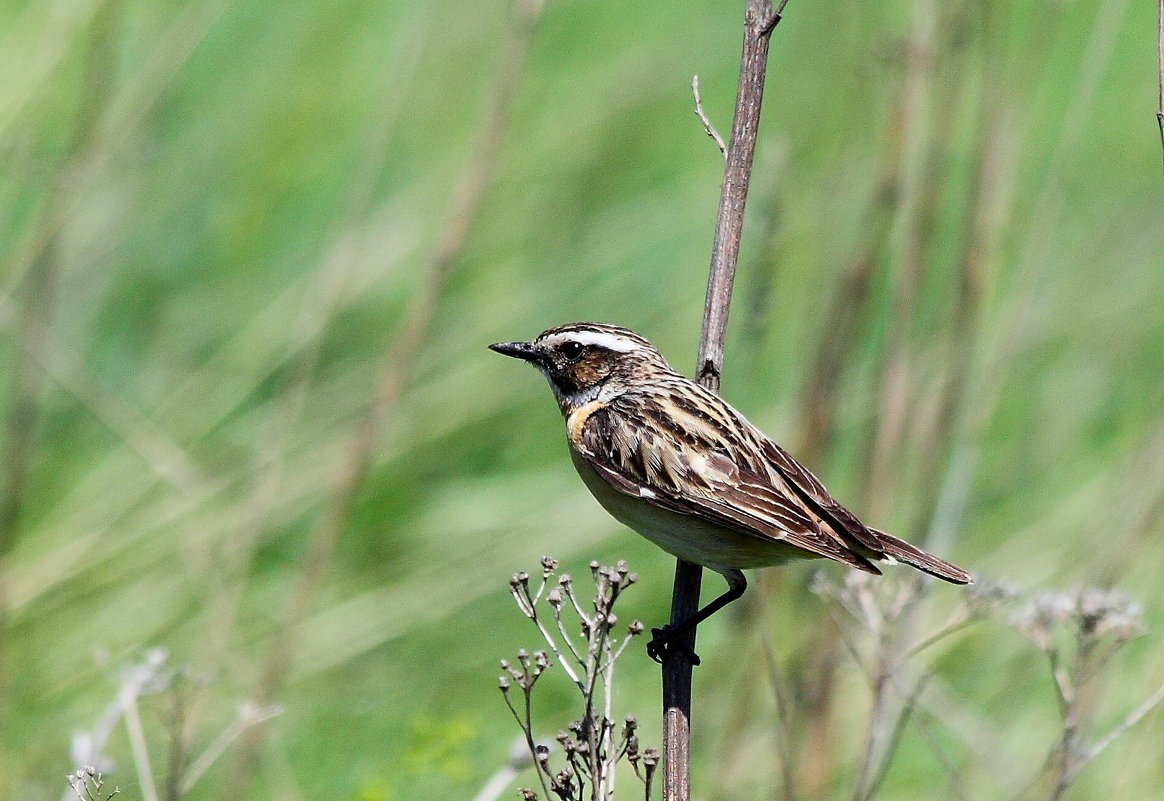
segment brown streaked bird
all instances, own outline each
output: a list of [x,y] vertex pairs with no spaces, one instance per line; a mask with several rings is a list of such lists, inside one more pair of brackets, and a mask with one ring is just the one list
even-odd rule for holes
[[779,565],[801,558],[829,558],[868,573],[881,574],[874,561],[900,561],[951,583],[966,584],[973,580],[966,571],[880,530],[868,527],[830,495],[818,479],[716,394],[673,370],[648,340],[623,327],[583,321],[548,329],[531,342],[506,342],[489,345],[494,351],[530,362],[547,377],[565,419],[572,463],[592,494],[612,516],[674,556],[719,572],[730,589],[678,626],[655,629],[647,651],[657,660],[671,640],[742,595],[747,585],[742,570]]

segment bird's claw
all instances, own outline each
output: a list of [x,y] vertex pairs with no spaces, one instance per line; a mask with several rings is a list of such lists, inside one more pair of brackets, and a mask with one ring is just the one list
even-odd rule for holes
[[673,648],[686,655],[693,666],[701,665],[701,660],[693,649],[682,642],[676,641],[679,632],[675,631],[670,625],[652,629],[652,639],[647,644],[647,652],[649,657],[658,663],[662,664],[668,651]]

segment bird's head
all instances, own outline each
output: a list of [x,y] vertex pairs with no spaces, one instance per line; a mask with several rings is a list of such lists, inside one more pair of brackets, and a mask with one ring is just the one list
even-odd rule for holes
[[673,372],[662,355],[644,338],[625,328],[601,323],[583,322],[560,326],[546,330],[531,342],[501,342],[488,346],[494,351],[530,362],[541,370],[548,380],[564,415],[592,400],[608,399],[649,378],[652,373]]

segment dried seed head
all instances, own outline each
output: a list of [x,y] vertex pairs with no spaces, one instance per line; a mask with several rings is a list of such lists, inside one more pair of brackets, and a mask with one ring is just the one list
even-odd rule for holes
[[547,555],[542,557],[541,562],[543,570],[543,574],[546,578],[558,567],[558,561],[552,557]]
[[809,588],[812,593],[822,597],[835,597],[837,590],[836,586],[824,571],[819,570],[814,572],[810,581]]
[[633,636],[641,634],[645,629],[644,624],[638,620],[634,620],[628,627],[628,632]]
[[573,771],[568,767],[555,774],[554,781],[555,786],[565,792],[564,797],[568,798],[572,797],[573,781]]
[[1117,592],[1098,589],[1080,590],[1077,601],[1079,625],[1082,633],[1089,636],[1098,636],[1111,632],[1119,642],[1123,642],[1140,635],[1144,630],[1142,609],[1139,603],[1127,596]]
[[965,588],[965,600],[971,616],[979,617],[994,613],[1021,599],[1024,593],[1017,586],[1001,581],[988,578],[977,577],[975,583]]

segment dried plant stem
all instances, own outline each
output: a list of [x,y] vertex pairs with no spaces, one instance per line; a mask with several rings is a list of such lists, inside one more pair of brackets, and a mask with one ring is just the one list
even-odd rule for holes
[[769,0],[748,0],[745,12],[745,29],[739,82],[713,244],[696,376],[699,382],[718,392],[723,359],[723,347],[735,270],[738,259],[743,220],[757,135],[765,79],[770,36],[787,1],[783,0],[775,10]]
[[[829,308],[821,318],[827,321],[819,336],[809,375],[801,391],[800,435],[796,453],[806,465],[816,465],[823,459],[834,429],[842,374],[858,350],[864,328],[862,322],[869,311],[876,271],[884,257],[893,229],[897,181],[904,152],[904,139],[900,125],[893,125],[886,146],[878,182],[869,203],[863,228],[869,232],[854,254],[829,302]],[[803,695],[802,708],[807,722],[803,729],[794,732],[797,752],[802,754],[800,770],[802,788],[806,797],[821,797],[828,793],[835,742],[828,705],[832,697],[839,646],[834,631],[823,627],[814,636],[806,652],[814,655],[814,669],[807,671],[806,679],[811,683],[811,690]],[[904,90],[896,101],[893,119],[901,119],[904,114],[905,97]]]
[[1164,0],[1160,0],[1158,9],[1158,102],[1157,119],[1161,137],[1162,151],[1164,157]]
[[[116,41],[119,30],[120,0],[108,0],[95,11],[89,26],[90,47],[86,57],[83,91],[78,98],[70,138],[46,211],[39,221],[36,239],[43,244],[28,263],[23,302],[18,320],[9,381],[10,398],[3,423],[3,474],[0,480],[0,731],[7,730],[9,693],[7,667],[8,606],[6,580],[8,557],[20,535],[27,477],[34,450],[45,372],[39,356],[47,349],[60,267],[60,227],[53,222],[72,194],[73,175],[92,154],[95,130],[116,85]],[[8,797],[7,777],[12,776],[7,750],[0,741],[0,798]],[[6,307],[11,297],[0,293],[0,308]]]
[[[281,624],[275,634],[257,688],[258,704],[266,707],[281,695],[292,661],[299,629],[312,605],[369,466],[380,435],[425,342],[455,259],[461,250],[494,169],[507,115],[523,70],[527,50],[542,7],[542,0],[516,0],[491,97],[468,165],[453,191],[449,220],[425,271],[422,286],[407,310],[401,327],[380,368],[373,396],[365,414],[354,429],[345,458],[325,509],[314,527]],[[226,790],[228,799],[245,797],[267,727],[251,728],[244,739],[234,775]]]
[[[51,203],[34,237],[16,252],[0,281],[0,298],[7,299],[12,288],[19,283],[53,238],[57,236],[113,163],[123,145],[134,140],[130,135],[141,122],[156,101],[169,89],[172,79],[229,5],[228,0],[206,0],[202,3],[188,3],[163,34],[156,38],[156,44],[140,66],[129,75],[124,87],[110,83],[104,87],[90,84],[85,87],[86,102],[92,111],[101,113],[91,117],[94,125],[87,135],[90,143],[86,158],[70,178],[70,190]],[[117,21],[124,0],[105,0],[91,5],[93,16],[94,44],[110,35],[113,29],[107,27]],[[99,46],[107,48],[109,66],[113,64],[117,51],[114,38],[109,38]],[[93,102],[108,88],[118,89],[113,103]]]
[[936,191],[936,176],[926,169],[939,142],[934,130],[933,103],[940,10],[933,0],[914,0],[901,102],[902,148],[896,179],[897,195],[890,239],[893,263],[890,312],[877,379],[877,413],[872,430],[868,469],[864,472],[865,500],[863,506],[871,519],[887,519],[892,509],[892,501],[901,471],[897,469],[914,399],[916,362],[911,346],[915,307],[925,260],[929,218],[933,208],[932,197]]
[[707,135],[715,141],[726,163],[728,153],[727,146],[722,137],[707,116],[702,105],[702,100],[699,89],[699,80],[698,75],[694,75],[692,81],[692,90],[696,115],[700,120]]
[[257,477],[237,530],[228,539],[207,576],[206,600],[211,609],[204,653],[210,671],[219,670],[228,651],[256,551],[270,527],[288,471],[288,455],[300,427],[322,351],[324,326],[333,318],[359,260],[350,243],[353,234],[373,215],[377,183],[387,162],[392,136],[398,127],[405,94],[398,87],[414,76],[430,27],[419,23],[432,1],[415,5],[411,19],[401,25],[390,48],[404,55],[392,60],[377,95],[382,98],[364,141],[360,159],[352,171],[343,209],[332,221],[320,268],[311,276],[286,347],[298,356],[277,393],[280,402],[257,436],[251,471]]
[[788,735],[790,724],[790,713],[783,682],[769,636],[765,633],[763,640],[764,655],[769,680],[773,693],[776,712],[776,750],[782,776],[782,798],[786,801],[796,801],[794,766]]
[[123,692],[123,714],[129,737],[138,783],[143,801],[158,801],[159,796],[155,785],[144,732],[137,703],[137,693],[133,691]]
[[178,798],[188,794],[209,769],[227,750],[232,744],[250,728],[280,714],[282,710],[277,707],[262,708],[246,705],[240,710],[236,720],[224,729],[189,766],[181,775],[178,787]]
[[1122,721],[1085,751],[1081,758],[1079,768],[1096,758],[1117,739],[1135,725],[1164,701],[1164,685],[1161,685],[1156,691]]
[[[714,238],[696,372],[697,381],[715,392],[719,390],[725,334],[760,115],[770,35],[787,0],[782,0],[774,10],[770,0],[747,0],[740,73]],[[689,758],[692,661],[696,633],[694,627],[666,652],[663,662],[664,754],[663,798],[667,801],[685,801],[689,796],[690,771]],[[697,612],[702,568],[679,560],[676,568],[670,624],[676,625]]]
[[[646,786],[647,799],[658,754],[652,749],[639,752],[634,716],[627,716],[621,739],[616,741],[613,713],[613,678],[615,665],[631,639],[644,631],[640,621],[632,622],[621,639],[612,635],[612,628],[618,621],[613,609],[622,592],[638,580],[623,561],[610,568],[593,561],[590,567],[596,589],[592,613],[585,612],[578,600],[572,579],[564,573],[557,576],[558,587],[546,593],[547,584],[559,565],[549,556],[542,558],[542,578],[536,592],[531,592],[529,573],[522,571],[514,574],[509,589],[521,613],[534,623],[559,662],[553,663],[545,651],[518,650],[516,664],[502,659],[499,686],[506,703],[523,734],[523,741],[536,769],[545,799],[555,796],[565,801],[608,801],[615,796],[616,763],[625,756]],[[539,679],[552,665],[570,665],[561,655],[568,651],[576,662],[569,673],[583,699],[584,714],[556,737],[564,755],[565,769],[557,771],[551,767],[549,746],[537,744],[533,733],[532,690]],[[586,647],[576,647],[566,626],[560,623],[563,609],[576,612]],[[549,605],[568,648],[561,648],[552,632],[542,624],[538,608],[541,601]],[[514,702],[512,688],[516,685],[522,692],[521,709]],[[639,769],[640,760],[647,771],[645,775]],[[528,787],[522,793],[530,797]]]

